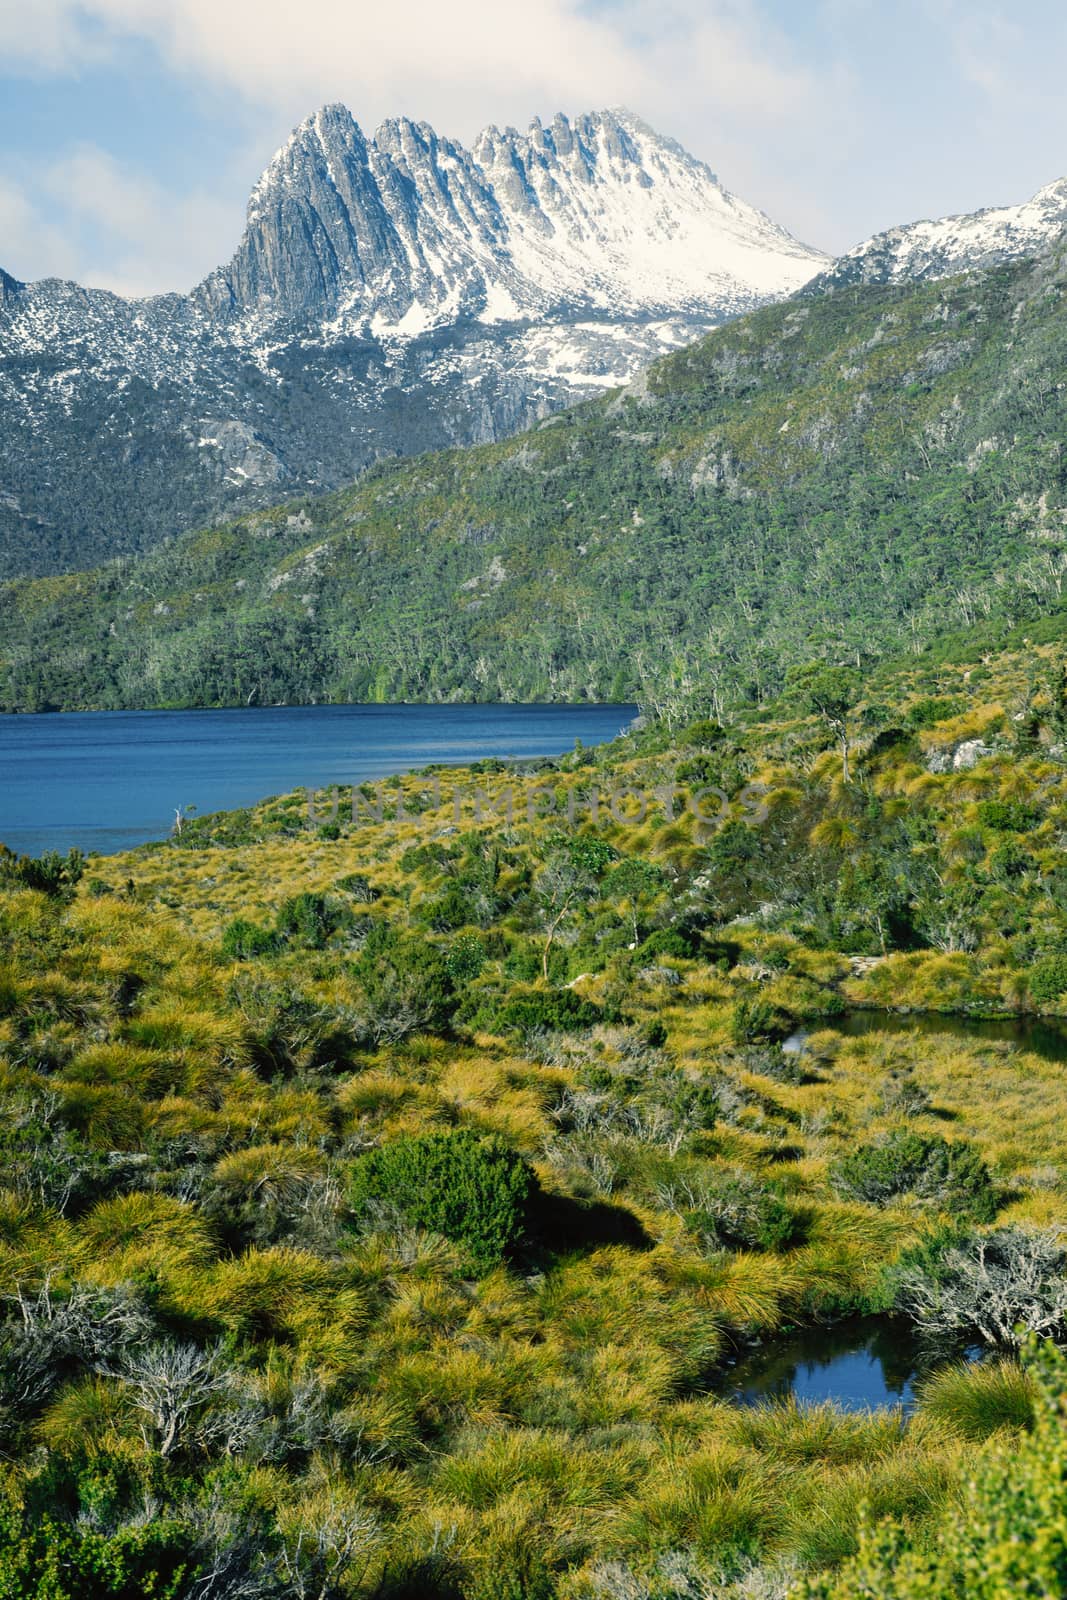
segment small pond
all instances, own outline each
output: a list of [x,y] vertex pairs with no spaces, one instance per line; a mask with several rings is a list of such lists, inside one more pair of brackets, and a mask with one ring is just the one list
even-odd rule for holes
[[857,1037],[872,1033],[895,1034],[918,1037],[935,1035],[955,1037],[974,1042],[1007,1042],[1051,1060],[1067,1064],[1067,1019],[1015,1018],[985,1019],[952,1014],[864,1010],[819,1020],[808,1027],[798,1029],[782,1043],[785,1053],[798,1054],[803,1052],[812,1033],[827,1030],[849,1037]]
[[830,1402],[842,1410],[857,1411],[901,1406],[906,1412],[916,1405],[916,1384],[952,1359],[977,1359],[979,1349],[936,1353],[923,1346],[909,1327],[884,1318],[852,1318],[829,1327],[798,1329],[740,1357],[725,1375],[722,1392],[736,1403],[752,1406],[794,1396],[801,1405]]

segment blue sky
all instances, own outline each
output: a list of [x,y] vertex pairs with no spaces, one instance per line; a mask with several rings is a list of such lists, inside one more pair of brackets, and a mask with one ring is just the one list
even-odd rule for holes
[[725,183],[812,243],[836,251],[891,223],[1023,198],[1067,172],[1067,7],[1049,0],[698,0],[408,0],[395,8],[360,0],[46,0],[0,0],[0,265],[24,280],[54,273],[130,293],[188,288],[236,247],[249,187],[294,124],[327,100],[343,99],[369,130],[386,115],[409,114],[465,139],[489,121],[522,125],[534,116],[626,103],[709,162]]

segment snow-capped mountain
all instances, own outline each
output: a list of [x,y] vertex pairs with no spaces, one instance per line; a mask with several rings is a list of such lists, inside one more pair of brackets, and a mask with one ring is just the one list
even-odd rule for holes
[[469,150],[420,123],[390,120],[369,140],[344,106],[328,106],[298,128],[255,185],[239,250],[190,294],[135,301],[53,280],[26,286],[0,273],[0,559],[8,572],[80,566],[106,553],[144,547],[177,530],[243,507],[339,484],[380,456],[496,438],[566,404],[626,380],[642,365],[730,317],[796,290],[827,261],[722,187],[708,167],[625,111],[534,123],[526,134],[488,128]]
[[895,227],[868,239],[838,259],[829,270],[811,283],[812,290],[861,283],[880,284],[938,278],[1035,254],[1067,229],[1067,179],[1061,179],[1040,190],[1031,200],[1020,205],[989,208],[973,213]]
[[265,316],[305,318],[311,308],[345,326],[367,327],[380,336],[409,335],[467,316],[494,323],[582,308],[598,313],[719,315],[795,289],[811,276],[820,259],[764,216],[723,189],[709,169],[627,112],[534,123],[526,135],[488,128],[470,151],[409,120],[388,121],[369,142],[344,106],[329,106],[301,126],[273,161],[251,196],[245,238],[232,262],[208,278],[199,295],[214,313],[247,316],[258,327]]

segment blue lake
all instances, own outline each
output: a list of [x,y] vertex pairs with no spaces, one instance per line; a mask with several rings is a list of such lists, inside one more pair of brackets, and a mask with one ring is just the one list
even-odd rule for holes
[[588,746],[615,738],[637,713],[633,705],[508,705],[271,707],[218,710],[73,713],[0,717],[0,842],[19,853],[36,855],[48,850],[114,853],[169,834],[177,807],[205,812],[238,807],[294,789],[371,780],[437,763],[461,765],[490,757],[521,760],[563,754],[579,740]]

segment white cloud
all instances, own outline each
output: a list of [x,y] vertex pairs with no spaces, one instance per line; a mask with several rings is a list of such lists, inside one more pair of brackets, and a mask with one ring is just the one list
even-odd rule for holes
[[751,0],[609,0],[594,11],[582,0],[530,0],[521,8],[494,0],[406,0],[402,9],[364,0],[203,0],[34,0],[29,22],[25,20],[24,0],[0,0],[0,59],[29,61],[53,70],[98,58],[108,45],[130,37],[150,42],[172,68],[235,91],[245,100],[297,121],[327,100],[342,99],[368,128],[387,116],[411,114],[468,138],[489,121],[510,121],[540,112],[573,111],[622,102],[643,109],[702,110],[712,122],[743,112],[779,121],[818,108],[821,86],[810,69],[800,70],[789,59],[788,45]]
[[20,182],[0,179],[0,237],[4,242],[4,265],[21,279],[57,276],[135,296],[173,288],[190,289],[216,261],[215,253],[223,240],[236,241],[238,220],[230,207],[206,190],[176,196],[143,175],[126,170],[105,152],[83,143],[59,160],[40,165]]
[[21,67],[44,72],[70,69],[99,57],[104,46],[94,39],[79,8],[69,0],[33,0],[31,5],[18,0],[0,0],[0,59],[8,71]]
[[457,0],[446,7],[437,0],[408,0],[402,9],[361,0],[227,0],[223,6],[216,0],[44,0],[40,20],[24,27],[19,0],[0,0],[0,49],[48,66],[70,65],[84,52],[100,52],[107,38],[146,38],[177,69],[194,72],[298,119],[328,98],[346,99],[361,119],[370,122],[402,110],[446,122],[507,115],[515,106],[542,102],[585,104],[591,80],[610,81],[625,93],[641,84],[641,66],[610,24],[581,16],[573,0],[543,0],[510,14],[495,0]]
[[35,266],[45,265],[47,271],[63,273],[74,267],[77,255],[63,227],[44,216],[21,184],[9,178],[0,175],[0,237],[8,254],[0,263],[20,277],[36,276]]

